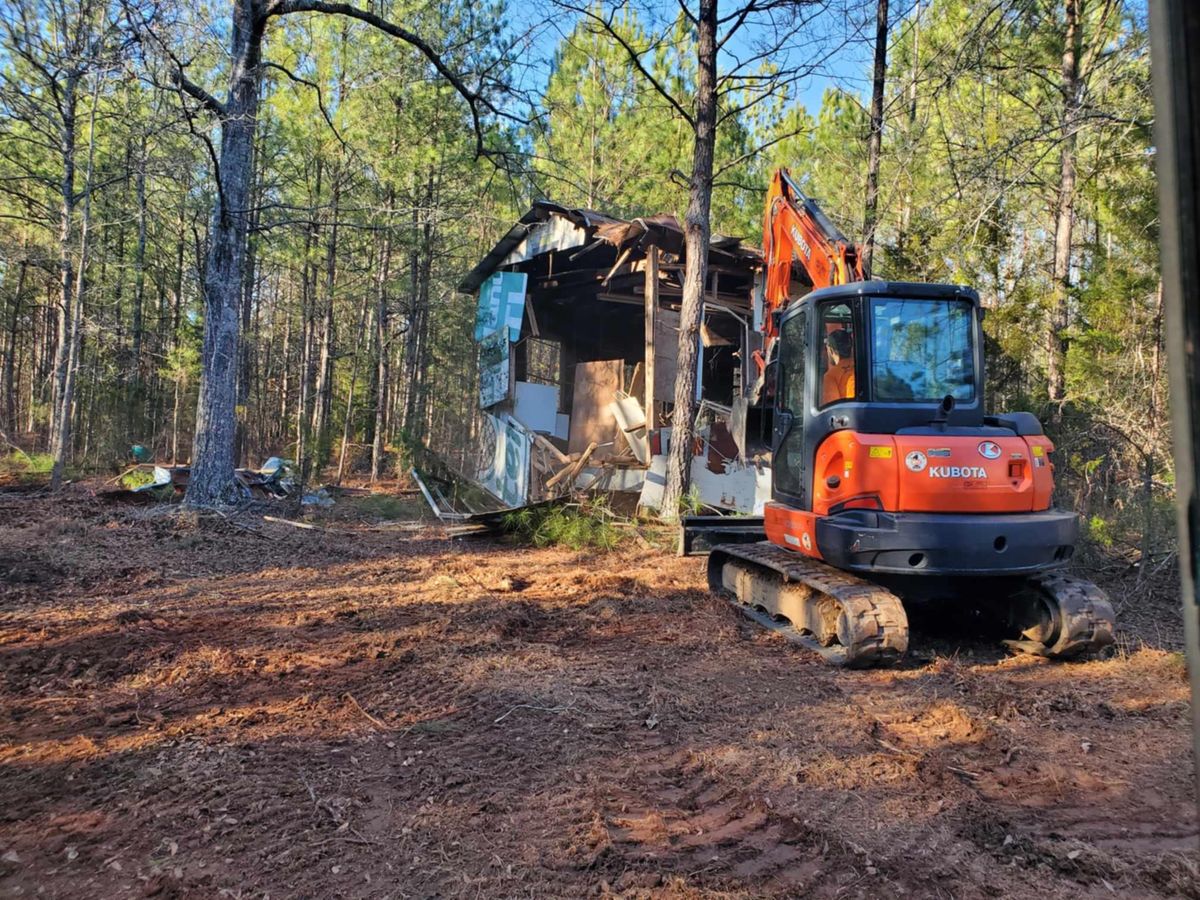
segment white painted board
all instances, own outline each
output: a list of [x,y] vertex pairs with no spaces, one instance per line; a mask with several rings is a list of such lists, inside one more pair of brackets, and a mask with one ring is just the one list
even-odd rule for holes
[[558,386],[518,381],[515,385],[515,397],[514,416],[530,430],[545,434],[553,434],[556,429],[559,401],[559,390]]

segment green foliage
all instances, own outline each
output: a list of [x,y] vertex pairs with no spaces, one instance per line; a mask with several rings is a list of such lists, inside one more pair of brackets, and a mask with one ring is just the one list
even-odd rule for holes
[[18,449],[0,458],[0,474],[24,476],[35,476],[48,475],[53,467],[53,457],[46,453],[36,453],[28,454]]
[[1085,520],[1084,539],[1105,548],[1111,548],[1114,542],[1113,531],[1110,522],[1097,514]]
[[[634,68],[625,49],[587,20],[581,20],[558,47],[544,97],[545,119],[532,135],[535,184],[551,199],[628,217],[671,212],[681,220],[688,201],[687,175],[692,169],[693,129]],[[734,91],[723,97],[715,157],[716,167],[725,170],[713,189],[712,230],[757,240],[762,198],[751,174],[753,141],[764,136],[753,131],[748,112],[737,110],[747,98]],[[688,105],[696,72],[691,29],[681,15],[654,46],[635,10],[629,8],[614,22],[614,28],[628,46],[644,51],[652,76]]]
[[137,468],[123,474],[119,482],[122,487],[131,490],[148,484],[152,484],[155,480],[153,471],[149,469]]
[[705,510],[705,504],[702,502],[698,488],[693,484],[686,493],[680,497],[679,504],[679,516],[694,515],[701,515]]
[[27,454],[19,449],[0,456],[0,483],[9,482],[20,484],[39,484],[48,481],[53,465],[53,459],[50,454],[42,453]]
[[616,549],[625,537],[614,524],[615,515],[601,498],[580,503],[558,503],[520,509],[507,513],[503,520],[503,528],[518,540],[530,543],[537,547],[564,546],[574,550],[592,549],[606,551]]

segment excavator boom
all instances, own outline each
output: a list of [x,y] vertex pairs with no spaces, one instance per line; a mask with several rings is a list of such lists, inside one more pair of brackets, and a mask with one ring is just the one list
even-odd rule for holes
[[814,201],[804,194],[784,167],[775,172],[766,198],[763,233],[766,270],[765,303],[766,307],[765,326],[768,338],[775,338],[778,328],[776,312],[782,310],[792,297],[791,288],[794,261],[798,261],[812,290],[864,280],[867,276],[861,262],[859,247],[844,236]]

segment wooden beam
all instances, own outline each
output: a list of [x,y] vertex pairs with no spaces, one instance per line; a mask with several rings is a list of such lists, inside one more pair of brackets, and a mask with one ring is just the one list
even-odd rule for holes
[[533,433],[533,442],[538,445],[553,457],[561,464],[566,464],[571,461],[570,457],[563,453],[543,436],[537,433]]
[[564,467],[546,482],[546,489],[550,488],[565,480],[569,486],[585,467],[591,456],[599,445],[594,441],[589,443],[578,460]]
[[658,310],[659,290],[659,250],[657,246],[651,245],[647,250],[645,273],[644,305],[645,313],[645,343],[644,370],[645,390],[644,405],[647,422],[647,429],[651,430],[657,427],[654,389],[655,373],[654,363],[655,349],[655,324]]

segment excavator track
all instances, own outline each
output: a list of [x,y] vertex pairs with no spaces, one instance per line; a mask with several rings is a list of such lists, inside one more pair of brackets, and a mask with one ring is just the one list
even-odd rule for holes
[[893,664],[903,658],[908,646],[908,619],[899,597],[877,585],[768,542],[716,546],[709,555],[708,574],[710,589],[729,598],[732,604],[749,618],[820,654],[827,662],[844,667],[861,668]]
[[1021,628],[1022,639],[1004,642],[1012,649],[1056,659],[1070,659],[1098,652],[1114,642],[1115,614],[1106,594],[1097,586],[1085,580],[1061,573],[1051,573],[1031,578],[1027,582],[1023,602],[1014,602],[1011,608],[1014,625]]

